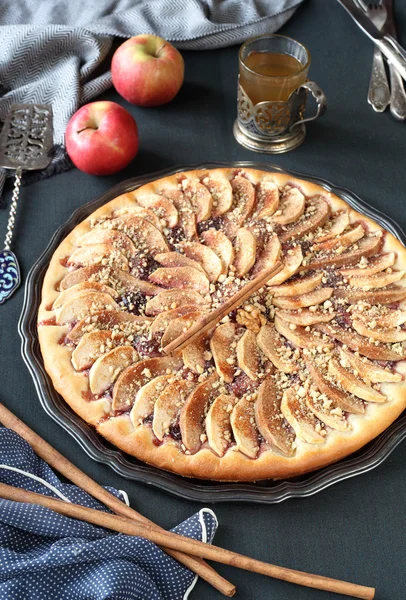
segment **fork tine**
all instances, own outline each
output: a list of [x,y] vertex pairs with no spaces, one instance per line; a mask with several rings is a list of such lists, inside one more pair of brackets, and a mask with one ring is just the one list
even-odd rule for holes
[[363,1],[365,0],[353,0],[354,4],[359,8],[365,11],[365,13],[368,9],[368,6],[366,2]]

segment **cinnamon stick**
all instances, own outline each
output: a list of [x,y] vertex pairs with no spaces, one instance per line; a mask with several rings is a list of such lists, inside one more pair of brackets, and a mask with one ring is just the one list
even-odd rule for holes
[[142,537],[162,546],[218,562],[304,586],[337,593],[367,600],[373,600],[376,589],[294,570],[270,564],[224,549],[179,535],[175,533],[160,530],[147,524],[141,524],[119,516],[102,513],[96,510],[65,502],[0,483],[0,497],[12,501],[41,505],[63,515],[91,523],[98,526],[129,535]]
[[[163,531],[160,527],[130,507],[113,495],[83,472],[25,424],[0,402],[0,422],[6,427],[13,430],[23,438],[33,449],[35,453],[52,467],[73,483],[90,494],[117,514],[137,522],[145,524]],[[201,558],[193,556],[171,549],[163,547],[166,553],[201,577],[224,595],[230,597],[234,595],[236,590],[235,586],[220,575]]]
[[193,324],[187,331],[183,333],[170,343],[163,347],[163,352],[168,355],[178,353],[205,333],[216,325],[225,316],[244,302],[267,282],[271,278],[281,270],[283,266],[282,262],[278,261],[271,267],[265,270],[256,277],[232,296],[219,307],[204,316]]

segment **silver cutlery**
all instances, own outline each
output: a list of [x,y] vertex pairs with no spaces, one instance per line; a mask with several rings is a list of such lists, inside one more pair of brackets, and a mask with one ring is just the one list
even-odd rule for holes
[[[391,90],[390,107],[391,114],[396,118],[402,121],[406,119],[406,95],[403,82],[401,77],[395,68],[390,63],[389,65]],[[383,28],[384,33],[389,33],[395,40],[397,38],[394,15],[393,0],[383,0],[383,5],[386,9],[387,17],[386,22]]]

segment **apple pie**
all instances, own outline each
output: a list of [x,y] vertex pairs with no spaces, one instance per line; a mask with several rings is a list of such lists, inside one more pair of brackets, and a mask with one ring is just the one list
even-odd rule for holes
[[[75,227],[55,251],[45,277],[37,329],[45,365],[55,387],[72,409],[115,446],[147,463],[185,476],[215,480],[247,481],[291,477],[320,468],[355,452],[387,428],[406,407],[406,288],[404,274],[406,250],[394,236],[321,186],[284,174],[248,169],[223,168],[178,173],[152,182],[112,200]],[[280,259],[283,268],[247,300],[179,354],[166,356],[162,348],[185,332],[198,320]]]

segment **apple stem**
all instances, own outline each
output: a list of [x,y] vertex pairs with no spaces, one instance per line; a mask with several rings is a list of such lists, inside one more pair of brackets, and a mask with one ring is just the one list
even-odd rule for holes
[[93,127],[87,126],[89,127],[85,127],[77,131],[77,135],[78,134],[88,129],[95,130],[99,129],[97,127]]
[[163,43],[160,48],[156,51],[155,56],[155,57],[159,57],[160,52],[165,48],[166,44],[167,43]]

